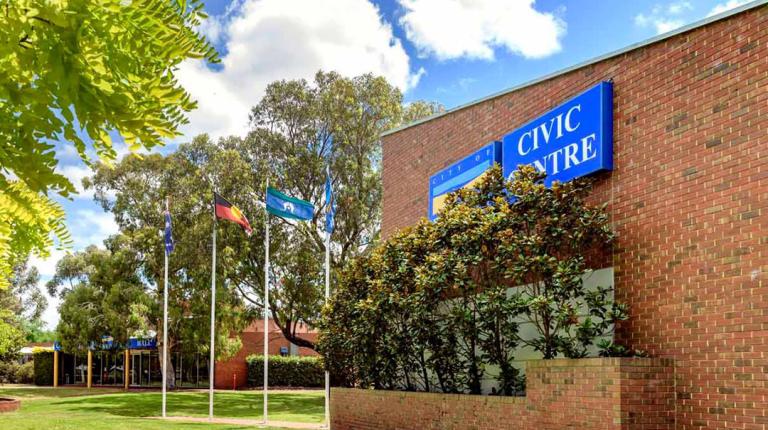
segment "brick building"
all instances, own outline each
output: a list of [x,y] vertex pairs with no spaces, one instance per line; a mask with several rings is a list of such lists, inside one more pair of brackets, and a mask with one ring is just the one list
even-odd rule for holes
[[[263,318],[255,321],[247,328],[239,334],[242,344],[240,351],[228,360],[216,362],[214,380],[216,389],[225,389],[242,388],[247,385],[247,365],[245,359],[251,354],[263,354],[264,348],[264,323]],[[315,351],[311,349],[297,346],[288,341],[272,319],[270,319],[268,336],[269,340],[269,355],[290,355],[307,356],[318,355]],[[314,342],[317,338],[317,332],[305,325],[297,328],[297,336]]]
[[631,47],[496,94],[385,134],[383,138],[383,237],[427,215],[430,176],[604,80],[613,82],[613,169],[595,174],[594,203],[606,203],[617,238],[611,253],[616,298],[630,305],[630,319],[616,330],[617,340],[674,363],[674,424],[676,428],[768,428],[768,7],[765,2],[755,2]]

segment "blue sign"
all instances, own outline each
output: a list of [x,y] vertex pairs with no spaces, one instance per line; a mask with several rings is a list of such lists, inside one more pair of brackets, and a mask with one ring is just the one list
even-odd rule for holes
[[103,335],[101,339],[101,349],[112,349],[114,345],[114,340],[112,336],[107,335]]
[[157,349],[157,343],[156,338],[141,338],[131,337],[128,341],[128,349]]
[[54,341],[53,346],[54,351],[61,351],[61,345],[59,341]]
[[549,186],[555,181],[564,182],[602,170],[612,170],[613,117],[612,84],[608,82],[602,82],[597,85],[510,133],[503,137],[503,150],[502,165],[505,178],[509,179],[513,172],[522,164],[531,164],[539,170],[548,173],[544,183]]
[[430,177],[428,219],[434,220],[444,205],[448,194],[459,189],[472,186],[481,178],[484,173],[492,167],[494,163],[501,163],[502,142],[494,142],[489,144],[463,159],[435,174]]

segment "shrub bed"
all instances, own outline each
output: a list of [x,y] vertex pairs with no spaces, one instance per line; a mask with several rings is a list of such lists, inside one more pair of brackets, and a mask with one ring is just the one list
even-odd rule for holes
[[[324,371],[322,361],[319,357],[293,357],[269,356],[269,386],[276,386],[305,387],[319,387],[324,385]],[[248,369],[248,385],[252,387],[262,386],[263,380],[263,355],[251,355],[246,358]]]
[[613,301],[613,285],[600,285],[587,289],[583,279],[586,272],[610,265],[607,255],[613,236],[604,207],[589,203],[590,180],[579,180],[546,186],[546,174],[530,166],[520,166],[511,178],[505,178],[497,164],[472,186],[449,194],[438,218],[432,222],[423,219],[412,227],[401,230],[339,271],[333,295],[318,324],[320,334],[317,345],[333,378],[344,386],[395,390],[482,394],[485,376],[496,376],[492,394],[515,396],[524,391],[525,377],[516,365],[516,354],[524,349],[545,359],[586,357],[599,346],[605,355],[631,352],[609,342],[597,346],[598,340],[611,336],[615,323],[628,318],[626,305]]
[[16,383],[16,375],[20,366],[19,364],[14,361],[0,361],[0,383]]
[[15,382],[21,384],[29,384],[33,383],[34,379],[34,361],[30,361],[21,365],[16,369],[15,376]]

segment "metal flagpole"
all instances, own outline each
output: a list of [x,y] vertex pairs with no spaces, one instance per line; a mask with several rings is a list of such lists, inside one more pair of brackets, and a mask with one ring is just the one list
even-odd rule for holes
[[[167,368],[168,332],[168,252],[167,245],[164,238],[164,253],[165,257],[164,278],[164,291],[163,314],[163,359],[162,376],[163,380],[162,393],[162,417],[166,418],[167,387]],[[165,205],[166,207],[166,222],[169,215],[169,209],[168,198],[166,197]],[[167,231],[168,226],[166,226]]]
[[263,408],[264,424],[268,424],[268,347],[268,336],[269,326],[268,322],[269,302],[269,216],[269,212],[266,210],[267,206],[267,192],[269,185],[269,180],[267,176],[265,191],[265,260],[264,271],[265,275],[264,282],[264,358],[263,367],[264,365],[263,377]]
[[214,364],[215,332],[215,310],[216,288],[215,276],[216,268],[216,229],[217,223],[215,205],[215,196],[214,194],[213,217],[212,264],[211,291],[211,311],[210,334],[209,384],[209,420],[213,420],[214,376]]
[[[325,265],[325,304],[327,305],[330,293],[330,241],[331,235],[326,224],[326,242]],[[330,430],[330,412],[329,408],[330,390],[330,378],[329,373],[326,369],[325,374],[325,427]]]

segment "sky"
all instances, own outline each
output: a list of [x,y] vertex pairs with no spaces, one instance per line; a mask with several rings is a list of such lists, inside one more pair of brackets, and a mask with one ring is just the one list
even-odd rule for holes
[[[381,75],[403,92],[405,101],[430,100],[451,108],[528,81],[739,6],[749,0],[602,0],[207,0],[204,6],[210,17],[198,29],[210,39],[220,54],[222,62],[214,67],[195,60],[183,63],[177,73],[180,82],[199,103],[198,109],[190,114],[190,124],[183,129],[184,137],[155,150],[164,153],[172,152],[177,144],[205,132],[214,137],[245,134],[248,129],[248,110],[260,100],[267,83],[281,79],[311,78],[317,70],[335,70],[348,77],[370,72]],[[70,144],[57,144],[58,169],[75,184],[81,193],[70,200],[57,198],[67,212],[67,223],[74,240],[71,253],[97,243],[118,231],[114,218],[93,201],[93,193],[82,189],[81,180],[92,173],[79,159]],[[54,250],[48,259],[32,258],[44,284],[55,273],[55,264],[66,252]],[[52,330],[58,322],[57,300],[51,297],[43,319]],[[120,157],[129,153],[116,135]]]

